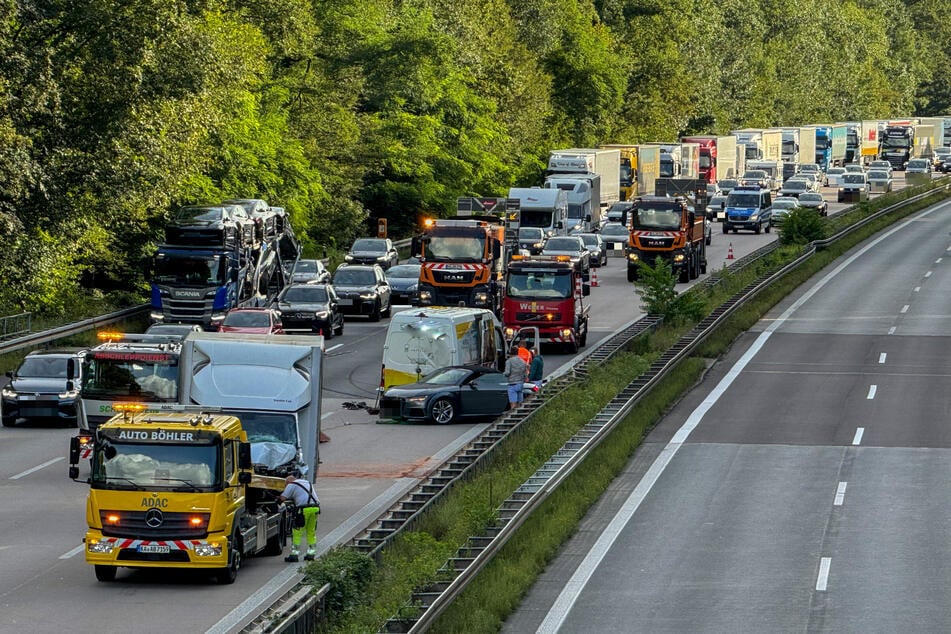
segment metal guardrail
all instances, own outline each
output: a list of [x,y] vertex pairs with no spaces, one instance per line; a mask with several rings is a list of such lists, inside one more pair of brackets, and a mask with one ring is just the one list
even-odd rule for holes
[[77,322],[60,327],[28,335],[0,343],[0,354],[12,352],[23,348],[45,344],[66,337],[70,336],[101,326],[116,322],[122,319],[138,316],[147,312],[150,307],[149,303],[129,308]]
[[310,586],[299,586],[291,593],[282,598],[280,606],[282,610],[280,616],[270,621],[255,624],[252,628],[244,630],[256,634],[309,634],[317,630],[317,625],[325,620],[325,599],[332,586],[328,583],[315,592],[312,592]]
[[0,339],[6,339],[13,336],[30,333],[32,329],[32,313],[27,312],[0,317],[0,324],[2,324],[0,332]]

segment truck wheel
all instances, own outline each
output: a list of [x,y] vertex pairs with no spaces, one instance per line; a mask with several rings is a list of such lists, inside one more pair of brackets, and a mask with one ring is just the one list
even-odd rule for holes
[[278,556],[282,554],[284,544],[286,540],[285,526],[285,522],[282,516],[281,522],[280,520],[277,534],[269,539],[262,553],[265,556]]
[[727,234],[729,231],[729,227],[725,222],[722,226],[722,233]]
[[635,282],[638,278],[638,274],[636,266],[633,267],[629,265],[627,269],[627,282]]
[[438,424],[447,424],[452,422],[456,415],[455,407],[451,399],[444,397],[440,397],[434,402],[430,408],[430,415],[434,422]]
[[[228,543],[229,553],[229,562],[226,567],[219,569],[215,572],[215,579],[219,585],[229,585],[235,582],[241,561],[240,546],[236,529]],[[237,517],[235,520],[237,526]]]
[[692,263],[689,255],[687,262],[682,266],[680,270],[678,279],[680,283],[685,283],[689,282],[690,278]]
[[704,276],[707,272],[707,261],[705,257],[705,255],[700,261],[700,273]]
[[586,321],[584,325],[584,332],[581,336],[579,342],[579,347],[585,347],[587,343],[588,326]]
[[14,426],[16,422],[16,418],[14,417],[2,417],[2,426],[5,427],[10,427]]
[[374,306],[374,310],[370,312],[369,319],[372,322],[379,322],[381,319],[381,306],[378,304]]
[[96,579],[101,582],[111,582],[115,580],[117,572],[117,567],[104,565],[94,565]]

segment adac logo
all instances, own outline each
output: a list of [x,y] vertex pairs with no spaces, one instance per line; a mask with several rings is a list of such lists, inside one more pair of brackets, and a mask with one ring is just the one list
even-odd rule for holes
[[146,497],[142,499],[141,507],[155,509],[167,508],[168,504],[168,499],[159,496],[153,493],[151,497]]

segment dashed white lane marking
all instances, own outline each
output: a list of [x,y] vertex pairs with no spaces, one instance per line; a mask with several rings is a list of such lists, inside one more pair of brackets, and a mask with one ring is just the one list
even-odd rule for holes
[[915,292],[920,292],[920,286],[913,288],[914,293]]
[[64,459],[64,457],[58,457],[37,466],[15,475],[10,477],[11,480],[16,480],[31,474],[42,469],[58,462]]
[[826,591],[828,583],[828,578],[831,565],[831,557],[822,557],[820,560],[820,564],[816,587],[816,591],[822,592]]
[[326,412],[321,415],[321,420],[323,420],[337,412]]
[[339,343],[325,350],[326,354],[327,353],[331,352],[343,346],[345,344]]
[[843,504],[847,486],[847,482],[839,482],[837,488],[834,500],[834,506],[842,506]]
[[894,326],[890,328],[888,332],[888,335],[890,335],[894,334],[897,328],[897,327]]
[[858,427],[853,438],[852,445],[857,446],[861,444],[861,441],[864,434],[865,428],[863,427]]
[[905,305],[901,308],[900,313],[904,314],[905,313],[909,310],[910,306],[911,305]]
[[65,560],[70,558],[84,551],[85,545],[81,543],[80,545],[64,554],[59,556],[59,559]]
[[927,271],[924,276],[925,278],[929,278],[932,274],[932,271]]
[[887,356],[887,353],[884,353],[884,352],[880,354],[879,359],[879,364],[884,364]]
[[935,263],[938,264],[936,263],[941,263],[943,258],[938,257],[940,258],[936,259]]
[[867,396],[867,400],[871,400],[874,399],[877,390],[877,386],[873,384],[869,386],[869,390]]

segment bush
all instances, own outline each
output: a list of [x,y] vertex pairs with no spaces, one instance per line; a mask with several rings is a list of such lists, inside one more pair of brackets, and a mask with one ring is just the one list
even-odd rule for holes
[[635,286],[640,293],[643,301],[642,310],[649,314],[662,315],[667,323],[677,325],[689,321],[699,321],[704,316],[706,309],[703,299],[696,293],[678,293],[675,289],[677,279],[670,264],[658,256],[652,266],[643,261],[639,262],[639,271],[638,282]]
[[366,588],[373,577],[375,569],[374,561],[368,556],[346,546],[337,546],[304,568],[305,580],[318,590],[325,584],[331,584],[330,590],[325,597],[325,607],[328,615],[345,613],[350,611],[363,600]]
[[816,240],[820,240],[826,237],[826,225],[817,210],[809,208],[799,208],[792,211],[784,220],[780,229],[779,242],[784,245],[798,244],[804,245]]

